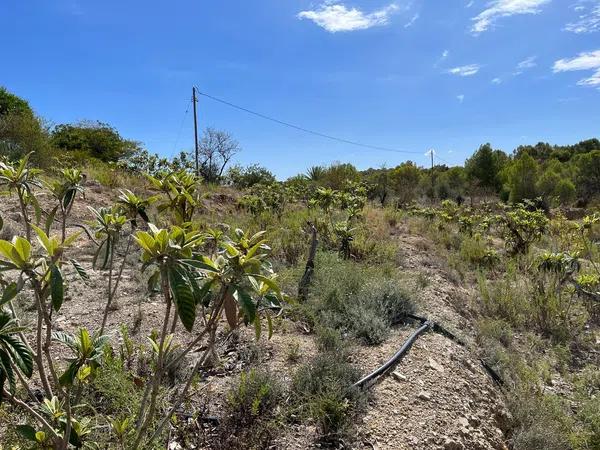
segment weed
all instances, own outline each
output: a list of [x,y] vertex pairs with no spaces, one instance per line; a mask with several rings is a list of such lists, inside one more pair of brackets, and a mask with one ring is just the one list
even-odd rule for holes
[[284,391],[280,381],[268,372],[253,369],[241,373],[239,379],[228,393],[225,408],[224,420],[221,424],[220,436],[216,444],[217,448],[228,449],[243,449],[266,448],[270,442],[274,432],[272,420],[276,417],[278,406],[282,400]]
[[359,412],[364,405],[365,395],[357,388],[353,388],[353,383],[357,381],[360,375],[359,371],[348,362],[343,352],[326,352],[316,356],[310,361],[299,367],[294,375],[292,383],[292,402],[302,417],[310,418],[317,424],[324,438],[329,439],[334,439],[349,432],[353,417]]

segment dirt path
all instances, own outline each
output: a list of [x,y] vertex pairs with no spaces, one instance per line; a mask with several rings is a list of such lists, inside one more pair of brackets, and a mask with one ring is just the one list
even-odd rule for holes
[[[387,449],[505,449],[502,429],[506,424],[507,413],[502,403],[500,393],[469,348],[472,341],[472,329],[467,318],[469,292],[454,283],[444,267],[432,255],[429,243],[423,238],[410,235],[406,229],[397,229],[395,238],[402,242],[402,269],[408,278],[415,281],[419,313],[441,323],[467,341],[467,346],[463,347],[443,336],[429,332],[419,339],[394,372],[373,387],[373,397],[359,430],[364,448]],[[373,370],[391,357],[414,330],[414,326],[397,327],[385,344],[375,348],[361,347],[355,357],[364,372]]]

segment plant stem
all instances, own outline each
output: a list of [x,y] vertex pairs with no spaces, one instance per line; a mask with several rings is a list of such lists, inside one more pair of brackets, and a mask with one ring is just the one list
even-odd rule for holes
[[[145,416],[137,430],[137,437],[131,449],[136,450],[139,446],[146,430],[153,418],[161,379],[164,371],[164,343],[166,338],[171,311],[172,302],[169,287],[165,264],[162,264],[161,269],[162,292],[167,304],[163,326],[160,339],[156,370],[152,382],[152,388],[150,392],[150,403],[147,409]],[[140,415],[145,414],[141,408]]]
[[61,437],[58,434],[50,424],[37,412],[31,407],[29,405],[13,396],[4,389],[3,395],[14,405],[22,408],[26,411],[40,423],[48,432],[55,440]]

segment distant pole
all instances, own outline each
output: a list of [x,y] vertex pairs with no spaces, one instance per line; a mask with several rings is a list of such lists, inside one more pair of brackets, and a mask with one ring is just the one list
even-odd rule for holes
[[434,193],[435,189],[434,174],[433,168],[434,170],[434,149],[431,149],[427,152],[430,154],[431,160],[431,185],[432,191],[431,190],[432,199],[432,203],[433,201]]
[[433,174],[434,162],[434,150],[432,149],[430,149],[431,163],[432,174]]
[[195,172],[198,177],[199,174],[199,155],[198,140],[197,117],[197,113],[196,102],[197,104],[196,90],[195,85],[192,89],[193,114],[194,122],[194,129],[195,151]]

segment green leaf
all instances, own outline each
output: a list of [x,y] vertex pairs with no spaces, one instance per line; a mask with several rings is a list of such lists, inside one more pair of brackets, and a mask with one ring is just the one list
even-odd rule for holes
[[63,207],[65,210],[69,208],[70,205],[73,201],[76,193],[75,189],[68,189],[63,198]]
[[8,378],[9,384],[9,389],[8,389],[11,394],[14,394],[16,389],[16,379],[14,371],[11,365],[11,359],[9,354],[4,350],[0,347],[0,395],[3,388],[4,383]]
[[33,371],[33,356],[29,348],[21,340],[9,335],[4,335],[0,341],[4,341],[5,345],[12,357],[13,362],[26,377],[31,378]]
[[79,365],[78,360],[71,362],[67,369],[59,378],[59,384],[62,386],[72,385],[75,379],[77,373],[79,369]]
[[86,282],[89,281],[90,278],[85,269],[80,265],[78,261],[74,259],[69,260],[80,277],[80,278]]
[[36,197],[31,192],[29,195],[29,200],[30,198],[33,207],[36,221],[36,224],[39,224],[41,220],[42,211],[38,201]]
[[0,306],[10,301],[18,294],[19,290],[17,284],[18,283],[12,282],[6,286],[3,292],[2,297],[0,300]]
[[256,306],[251,296],[244,290],[238,289],[236,292],[239,305],[243,315],[245,323],[247,324],[254,321],[256,317]]
[[188,276],[184,268],[180,266],[170,267],[168,271],[168,276],[170,289],[176,304],[178,314],[186,330],[191,331],[195,322],[196,314],[196,305],[191,285],[189,281]]
[[31,253],[31,245],[28,240],[20,236],[15,239],[14,247],[16,251],[23,261],[23,262],[27,262],[29,260]]
[[36,442],[36,432],[35,428],[30,425],[26,424],[20,424],[15,427],[16,430],[18,434],[19,434],[26,439],[31,441]]
[[50,282],[52,305],[54,310],[58,312],[63,302],[64,298],[64,286],[63,277],[59,266],[53,265],[50,270]]

